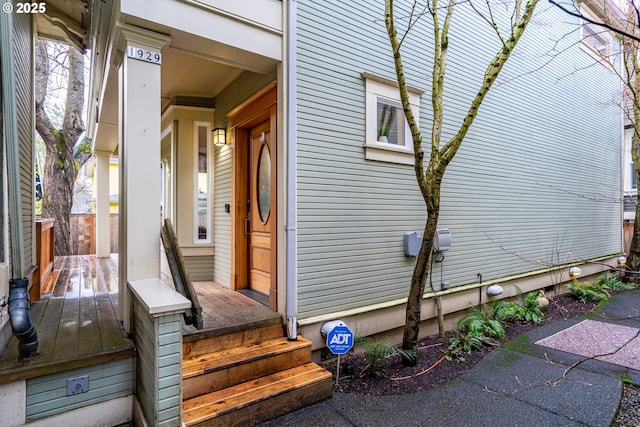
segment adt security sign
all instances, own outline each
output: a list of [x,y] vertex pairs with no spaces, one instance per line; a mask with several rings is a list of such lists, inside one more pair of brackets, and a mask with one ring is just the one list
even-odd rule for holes
[[327,346],[332,353],[336,355],[342,355],[347,353],[353,346],[353,339],[354,337],[352,331],[346,326],[335,326],[327,335]]

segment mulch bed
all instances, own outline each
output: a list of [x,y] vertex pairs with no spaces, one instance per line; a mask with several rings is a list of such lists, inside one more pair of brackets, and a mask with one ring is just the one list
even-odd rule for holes
[[[449,340],[453,335],[450,331],[444,339],[437,336],[432,336],[425,338],[419,342],[419,355],[417,367],[406,367],[402,365],[400,355],[389,356],[385,377],[378,379],[374,379],[358,374],[364,365],[364,355],[360,352],[352,350],[349,354],[341,357],[341,373],[337,385],[335,379],[337,358],[332,357],[321,364],[334,374],[334,392],[374,395],[387,395],[413,393],[430,389],[445,383],[470,369],[496,347],[487,345],[480,350],[464,355],[465,361],[450,360],[442,359],[449,344]],[[593,310],[596,304],[592,303],[584,304],[569,295],[562,295],[551,299],[546,312],[546,317],[540,324],[545,324],[587,313]],[[536,327],[533,323],[518,323],[506,327],[506,336],[504,340],[496,340],[501,344],[520,334]]]

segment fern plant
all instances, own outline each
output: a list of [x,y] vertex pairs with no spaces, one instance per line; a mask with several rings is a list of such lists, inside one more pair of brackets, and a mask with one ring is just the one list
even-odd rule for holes
[[575,279],[572,283],[567,285],[567,286],[571,293],[583,303],[605,301],[611,296],[607,289],[599,284],[587,282],[579,282]]
[[602,288],[607,290],[616,291],[623,290],[634,289],[638,286],[633,283],[625,283],[621,281],[616,277],[612,275],[601,275],[595,279],[594,283],[597,287]]
[[455,359],[459,362],[464,363],[466,360],[463,354],[470,354],[473,350],[477,350],[483,347],[484,343],[480,337],[473,337],[457,329],[454,331],[455,335],[450,340],[448,348],[443,350],[446,354],[446,359],[450,361]]
[[397,354],[401,355],[404,359],[411,360],[415,360],[416,354],[412,351],[394,347],[390,345],[380,342],[375,342],[367,337],[356,337],[356,345],[363,349],[365,359],[363,368],[359,372],[359,376],[366,376],[377,379],[383,378],[387,376],[386,367],[388,364],[388,357]]
[[476,307],[473,307],[471,312],[460,319],[457,323],[457,329],[467,331],[467,335],[472,338],[483,338],[487,337],[494,338],[505,338],[505,331],[500,321],[489,317],[489,316]]

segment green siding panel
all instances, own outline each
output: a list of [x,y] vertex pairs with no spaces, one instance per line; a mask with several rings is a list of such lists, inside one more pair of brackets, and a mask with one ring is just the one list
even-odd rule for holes
[[[619,93],[620,82],[609,69],[596,63],[580,47],[578,25],[556,8],[540,8],[531,25],[486,99],[457,156],[451,164],[444,179],[439,227],[449,227],[454,241],[443,262],[434,265],[433,282],[449,281],[453,287],[475,283],[479,272],[485,281],[541,270],[539,265],[528,263],[500,249],[494,241],[533,260],[548,260],[555,248],[584,260],[621,252],[621,205],[594,201],[603,196],[620,198],[621,111],[609,101]],[[409,231],[422,231],[427,214],[411,166],[365,160],[365,85],[360,73],[364,71],[394,80],[394,69],[384,25],[384,5],[361,0],[348,3],[333,0],[322,2],[300,1],[298,21],[298,264],[299,316],[303,318],[395,300],[407,296],[414,260],[404,257],[403,234]],[[458,5],[452,26],[446,85],[444,135],[453,136],[479,86],[485,66],[499,47],[492,30],[463,3]],[[430,89],[431,29],[426,16],[415,26],[403,45],[407,82],[416,88]],[[430,91],[421,97],[420,126],[426,140],[430,130]],[[557,39],[559,55],[543,67]],[[466,40],[473,40],[473,47],[465,46]]]
[[213,256],[184,256],[184,261],[191,281],[209,281],[213,280],[214,258]]
[[33,163],[34,153],[34,137],[33,82],[32,73],[33,66],[32,59],[33,53],[31,17],[27,15],[15,14],[13,22],[14,26],[14,56],[16,103],[16,113],[18,134],[19,160],[22,219],[23,229],[25,268],[35,264],[33,235],[34,231],[34,167]]
[[158,317],[150,317],[138,300],[134,300],[134,332],[138,348],[137,381],[137,394],[145,415],[149,419],[155,419],[158,425],[178,425],[180,421],[181,395],[181,370],[182,354],[181,315],[175,314]]
[[[26,409],[27,421],[31,421],[114,399],[132,394],[133,390],[133,359],[126,359],[93,366],[76,369],[27,380],[26,393]],[[83,375],[89,375],[89,392],[67,397],[67,379]]]

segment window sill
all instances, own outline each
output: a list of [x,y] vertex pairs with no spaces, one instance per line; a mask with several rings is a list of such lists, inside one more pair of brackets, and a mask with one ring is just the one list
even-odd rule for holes
[[581,49],[590,56],[596,61],[610,70],[613,70],[613,65],[610,58],[602,56],[599,52],[589,45],[583,41],[581,41]]
[[365,153],[365,159],[370,160],[409,165],[414,165],[415,160],[413,151],[402,147],[395,147],[390,145],[374,143],[374,144],[369,143],[364,145]]

